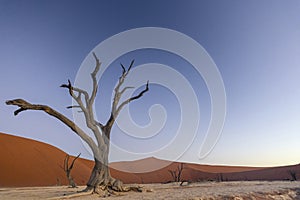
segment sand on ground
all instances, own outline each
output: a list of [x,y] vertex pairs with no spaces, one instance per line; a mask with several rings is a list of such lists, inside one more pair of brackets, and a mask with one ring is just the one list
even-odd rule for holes
[[[157,200],[174,199],[195,200],[206,199],[214,200],[225,199],[241,200],[245,199],[258,199],[256,200],[268,199],[289,200],[300,199],[300,182],[298,181],[293,182],[285,181],[274,181],[270,182],[264,181],[246,181],[242,182],[210,182],[194,183],[188,184],[184,183],[184,186],[180,186],[179,183],[157,184],[145,184],[141,185],[145,191],[140,193],[138,192],[133,192],[123,193],[119,196],[114,195],[104,198],[108,200],[127,200],[125,199],[138,200],[142,199],[146,200],[157,199]],[[84,189],[84,185],[74,189],[66,186],[54,186],[50,187],[33,187],[11,188],[0,188],[0,200],[4,200],[11,199],[15,200],[20,199],[30,200],[41,199],[48,199],[73,194],[80,190]],[[88,200],[99,199],[99,195],[90,195],[73,198],[74,199],[79,199]]]

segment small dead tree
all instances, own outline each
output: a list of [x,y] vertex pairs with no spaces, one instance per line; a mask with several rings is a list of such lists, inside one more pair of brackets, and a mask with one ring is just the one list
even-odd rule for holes
[[71,165],[69,165],[69,160],[70,156],[67,154],[64,160],[63,170],[65,171],[69,184],[69,186],[73,188],[77,187],[77,186],[72,176],[71,177],[71,172],[74,166],[75,161],[80,157],[81,153],[79,155],[72,160]]
[[174,182],[180,182],[183,180],[181,179],[183,168],[184,170],[184,163],[180,163],[175,170],[168,170],[171,175]]
[[288,172],[291,177],[291,181],[296,181],[297,180],[296,171],[292,170],[289,170]]
[[223,182],[224,180],[223,173],[219,173],[217,177],[217,181],[219,182]]
[[173,182],[177,182],[177,175],[176,171],[178,170],[168,170],[168,171],[171,175],[172,176],[172,180]]
[[47,105],[33,104],[21,99],[17,99],[6,101],[6,105],[14,105],[20,107],[14,113],[15,116],[22,112],[28,110],[41,110],[54,117],[66,125],[86,143],[91,148],[94,158],[94,166],[87,184],[86,190],[81,191],[87,193],[97,193],[104,196],[118,192],[124,192],[132,190],[137,191],[141,191],[141,189],[137,187],[125,187],[121,181],[113,178],[110,173],[108,165],[108,158],[110,146],[111,131],[116,119],[123,108],[129,103],[142,97],[149,89],[148,82],[143,90],[135,96],[133,96],[120,102],[120,100],[125,91],[134,87],[123,87],[123,84],[135,61],[133,60],[127,70],[121,63],[122,73],[114,90],[114,97],[112,103],[110,116],[106,122],[102,123],[96,120],[94,116],[94,103],[98,88],[98,84],[96,76],[100,68],[101,63],[95,53],[92,54],[95,60],[95,68],[91,74],[92,84],[92,90],[90,94],[85,90],[75,87],[69,79],[67,84],[62,84],[61,87],[67,89],[69,94],[75,101],[78,104],[66,107],[71,110],[72,108],[79,109],[84,114],[86,125],[93,133],[95,137],[95,140],[93,139],[74,122],[65,116]]

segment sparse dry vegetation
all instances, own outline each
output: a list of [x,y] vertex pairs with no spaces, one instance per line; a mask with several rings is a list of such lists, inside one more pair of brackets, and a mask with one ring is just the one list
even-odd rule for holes
[[179,163],[181,164],[178,164],[177,168],[173,170],[168,170],[172,177],[172,181],[175,182],[181,182],[183,181],[181,177],[182,176],[182,172],[184,169],[184,163]]
[[69,160],[70,156],[67,154],[64,160],[63,170],[65,171],[69,184],[70,187],[74,188],[78,187],[77,186],[71,174],[71,172],[74,166],[75,161],[78,159],[81,154],[80,154],[72,160],[71,165],[69,165]]
[[292,170],[289,170],[288,172],[291,178],[291,181],[296,181],[297,179],[296,171]]

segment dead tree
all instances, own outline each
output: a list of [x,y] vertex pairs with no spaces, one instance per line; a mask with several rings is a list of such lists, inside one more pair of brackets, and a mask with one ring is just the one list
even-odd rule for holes
[[72,176],[71,177],[71,172],[73,168],[75,162],[79,157],[81,154],[81,153],[76,157],[75,157],[71,163],[71,165],[69,165],[69,160],[70,156],[67,154],[64,160],[63,170],[65,171],[69,184],[69,186],[73,188],[77,187],[77,186]]
[[90,147],[94,157],[94,166],[87,184],[87,186],[84,192],[94,192],[103,195],[107,195],[116,191],[122,192],[132,190],[140,190],[133,187],[127,187],[123,186],[122,182],[113,178],[110,173],[108,165],[108,159],[110,144],[111,133],[112,127],[121,110],[129,103],[142,97],[149,89],[148,82],[143,90],[135,96],[133,96],[120,102],[121,97],[125,91],[133,87],[123,87],[123,84],[135,61],[133,60],[127,70],[121,63],[122,73],[114,90],[114,96],[111,108],[111,113],[106,123],[102,123],[95,120],[93,109],[93,106],[97,92],[98,84],[96,76],[100,68],[101,63],[95,53],[92,54],[95,60],[95,68],[91,74],[92,84],[92,90],[90,95],[87,91],[72,85],[69,79],[67,84],[62,84],[60,87],[68,89],[69,94],[75,101],[78,104],[66,107],[69,109],[73,108],[78,109],[84,114],[86,125],[93,133],[95,137],[95,140],[93,139],[76,124],[71,120],[62,114],[47,105],[33,104],[21,99],[17,99],[6,101],[6,105],[14,105],[20,107],[13,113],[17,116],[20,112],[28,110],[39,110],[43,111],[59,120],[71,129]]
[[219,182],[223,182],[224,180],[223,173],[219,173],[217,177],[217,181]]
[[176,170],[168,170],[172,177],[172,181],[170,182],[174,181],[172,182],[177,182],[177,175]]
[[175,170],[168,170],[171,175],[174,182],[180,182],[183,180],[181,179],[183,168],[184,170],[184,163],[180,163]]
[[291,177],[291,181],[296,181],[297,180],[296,171],[292,170],[289,170],[288,172]]

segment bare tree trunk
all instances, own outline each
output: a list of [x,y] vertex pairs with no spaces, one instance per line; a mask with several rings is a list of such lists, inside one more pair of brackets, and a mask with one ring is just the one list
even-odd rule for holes
[[87,191],[91,190],[95,193],[102,194],[100,195],[105,196],[111,193],[118,192],[123,192],[128,191],[134,189],[132,188],[128,188],[123,186],[123,183],[119,180],[112,178],[109,167],[107,164],[103,164],[103,163],[95,159],[95,163],[90,177],[87,184],[87,188],[84,190]]
[[184,163],[180,163],[177,167],[177,169],[173,170],[168,170],[171,175],[174,182],[178,182],[182,181],[181,179],[183,168],[184,170]]
[[[124,92],[133,87],[125,87],[121,88],[133,65],[134,61],[131,62],[129,68],[126,70],[124,66],[121,64],[123,71],[119,79],[118,83],[114,89],[114,96],[112,104],[110,116],[107,122],[103,124],[95,120],[94,115],[93,108],[98,87],[96,76],[99,70],[101,64],[97,56],[93,53],[96,63],[95,69],[91,74],[93,88],[91,94],[84,90],[73,86],[70,80],[68,80],[68,84],[62,84],[61,88],[67,88],[71,97],[76,101],[77,105],[68,106],[67,108],[79,108],[85,116],[86,125],[94,134],[96,141],[95,141],[75,123],[67,117],[46,105],[32,104],[22,99],[17,99],[6,101],[6,105],[14,105],[20,107],[13,113],[16,115],[27,110],[39,110],[43,111],[59,120],[74,131],[81,139],[87,143],[92,150],[95,162],[91,175],[87,184],[87,188],[83,191],[91,191],[105,195],[112,193],[115,191],[127,191],[131,190],[138,191],[142,191],[137,187],[123,187],[122,182],[111,177],[108,165],[108,159],[110,143],[110,136],[112,127],[121,110],[129,103],[142,97],[149,89],[149,82],[147,82],[145,89],[141,91],[138,95],[130,97],[122,102],[120,100]],[[69,172],[67,174],[68,179],[74,182]]]
[[176,182],[177,180],[177,175],[176,170],[168,170],[171,175],[173,180],[171,181]]
[[182,163],[176,168],[178,169],[177,182],[180,182],[181,180],[182,172],[184,168],[184,163]]
[[73,178],[70,173],[69,171],[67,174],[67,177],[69,184],[72,188],[76,188],[77,186]]
[[292,170],[289,170],[288,172],[291,177],[291,181],[296,181],[297,179],[296,171]]
[[[92,190],[97,193],[99,193],[99,188],[103,191],[110,191],[108,192],[117,191],[121,192],[124,191],[128,191],[128,188],[123,187],[123,183],[119,180],[112,178],[110,172],[108,158],[109,154],[110,140],[108,137],[104,137],[105,148],[101,150],[101,155],[98,156],[102,158],[102,161],[100,161],[95,158],[94,157],[95,162],[91,175],[87,184],[87,190]],[[102,134],[109,136],[110,134],[111,129],[110,124],[107,125],[102,127]]]
[[75,157],[71,163],[70,167],[69,164],[69,160],[70,156],[67,154],[64,160],[64,164],[63,169],[66,173],[67,178],[69,182],[69,185],[73,188],[77,187],[77,186],[72,176],[71,177],[71,172],[74,166],[75,161],[78,159],[81,154],[80,154],[76,157]]
[[107,181],[108,183],[110,175],[109,171],[108,166],[104,166],[106,165],[104,164],[96,159],[95,158],[95,163],[93,169],[91,173],[91,175],[87,183],[87,187],[95,190],[99,185],[103,185],[104,186]]

